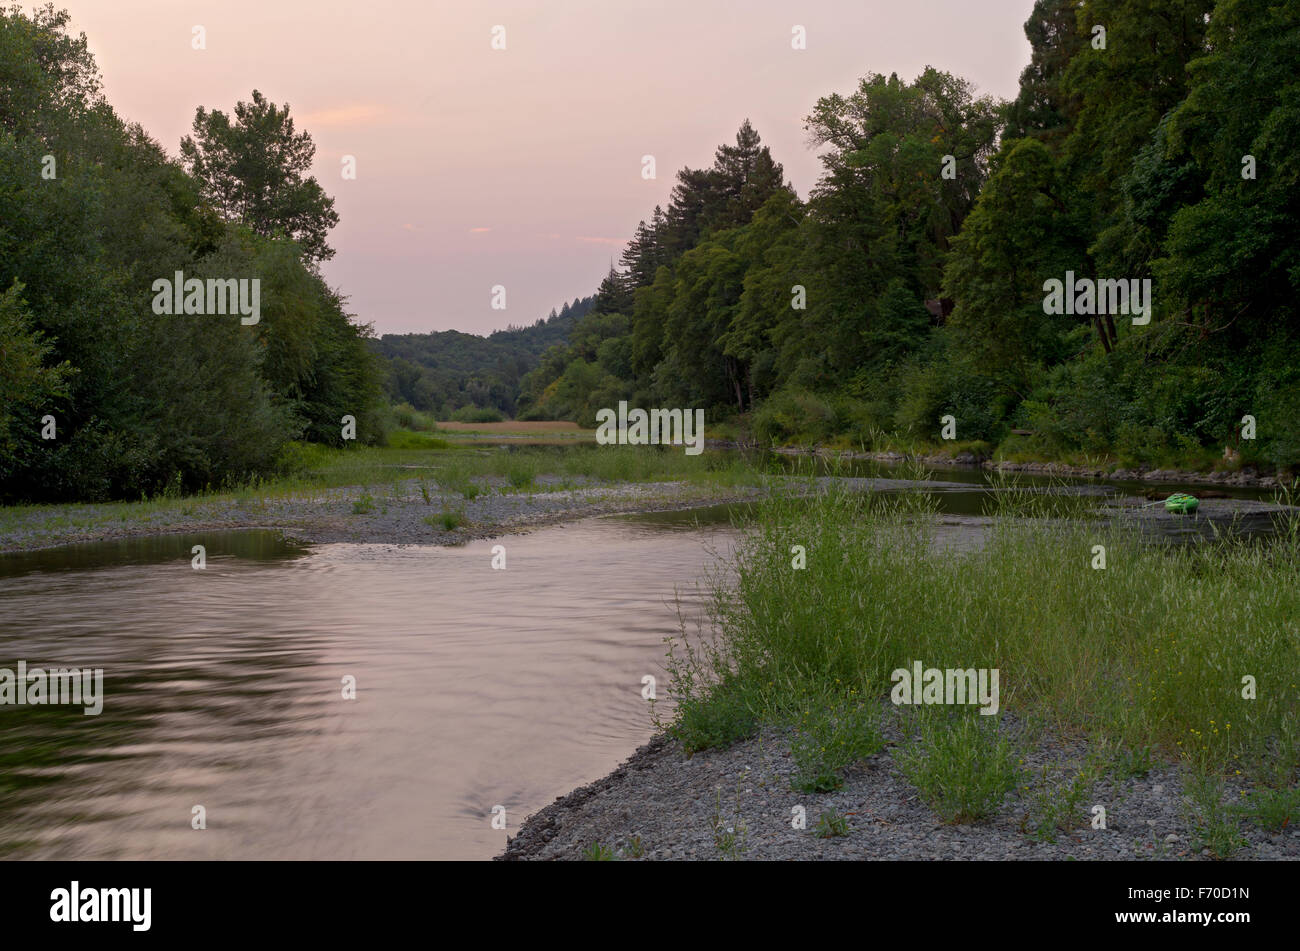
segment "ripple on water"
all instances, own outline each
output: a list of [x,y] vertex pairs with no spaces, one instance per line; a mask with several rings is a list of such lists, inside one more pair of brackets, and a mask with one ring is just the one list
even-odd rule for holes
[[[370,858],[487,857],[503,848],[506,833],[489,827],[492,806],[506,806],[509,831],[551,798],[607,772],[654,731],[641,694],[642,675],[662,677],[663,638],[678,631],[673,590],[680,589],[688,613],[700,610],[694,579],[729,535],[725,526],[686,532],[617,518],[592,520],[449,548],[338,544],[304,551],[262,533],[208,534],[206,570],[190,568],[190,538],[174,536],[0,560],[0,664],[104,667],[106,700],[98,718],[69,707],[0,707],[0,841],[8,855],[54,858]],[[491,570],[492,545],[506,545],[508,570]],[[356,677],[357,700],[341,699],[343,676]],[[206,809],[207,830],[189,828],[195,805]]]

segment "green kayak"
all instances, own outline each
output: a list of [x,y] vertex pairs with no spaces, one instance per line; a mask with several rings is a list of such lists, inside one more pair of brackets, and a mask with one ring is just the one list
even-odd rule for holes
[[1165,500],[1165,507],[1168,512],[1180,514],[1188,514],[1196,511],[1199,505],[1199,500],[1193,496],[1183,493],[1174,493]]

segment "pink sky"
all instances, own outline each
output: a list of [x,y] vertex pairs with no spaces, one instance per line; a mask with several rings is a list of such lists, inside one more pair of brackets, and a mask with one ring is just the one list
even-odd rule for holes
[[[913,79],[928,63],[974,81],[980,93],[1011,98],[1030,50],[1021,30],[1033,0],[509,0],[505,2],[374,0],[56,0],[72,14],[74,32],[85,32],[103,73],[107,97],[125,119],[139,122],[174,155],[198,105],[227,111],[256,88],[291,112],[317,143],[316,177],[335,200],[342,221],[330,236],[337,253],[324,272],[350,299],[353,311],[383,334],[453,329],[477,333],[533,322],[568,299],[591,293],[639,221],[667,199],[677,168],[709,165],[714,151],[748,116],[804,198],[820,172],[801,124],[819,96],[849,91],[871,70]],[[357,180],[341,179],[341,158],[356,155]],[[642,180],[641,157],[655,155],[657,179]],[[507,289],[507,310],[491,309],[492,286]],[[791,49],[793,26],[806,28],[807,50]],[[506,50],[492,50],[492,28],[505,26]],[[192,49],[192,27],[206,30],[206,50]]]

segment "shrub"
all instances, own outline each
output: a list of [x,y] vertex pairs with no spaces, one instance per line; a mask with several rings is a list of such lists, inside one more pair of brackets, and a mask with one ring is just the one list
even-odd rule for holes
[[1018,752],[1012,743],[998,732],[997,718],[965,713],[950,714],[945,710],[928,710],[921,714],[920,735],[895,755],[900,769],[934,811],[947,823],[976,822],[993,814],[1009,792],[1015,788],[1019,777]]
[[845,836],[849,833],[848,819],[832,808],[820,815],[813,834],[819,838],[827,838]]
[[504,414],[498,409],[494,407],[480,407],[469,405],[457,409],[451,413],[451,421],[465,423],[489,423],[500,422],[505,419]]
[[797,725],[795,738],[792,743],[792,754],[796,768],[792,783],[796,790],[807,792],[827,792],[839,788],[843,783],[840,770],[883,749],[883,738],[879,724],[879,715],[873,705],[838,703],[831,697],[810,699]]
[[796,441],[818,441],[826,439],[836,431],[836,412],[830,402],[808,391],[789,389],[772,394],[753,414],[751,424],[755,436],[761,443],[778,444]]

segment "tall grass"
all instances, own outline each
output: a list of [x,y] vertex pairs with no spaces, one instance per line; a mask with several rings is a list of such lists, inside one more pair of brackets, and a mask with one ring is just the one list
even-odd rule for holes
[[[921,661],[927,667],[1000,669],[1001,708],[1066,731],[1086,732],[1120,749],[1151,749],[1207,772],[1244,771],[1281,785],[1294,780],[1300,737],[1300,532],[1294,519],[1277,538],[1255,543],[1225,538],[1178,547],[1144,544],[1133,533],[1098,522],[1059,519],[1052,498],[1008,491],[980,549],[961,551],[938,543],[935,519],[923,495],[893,499],[836,491],[812,499],[775,498],[763,503],[729,567],[712,578],[712,641],[675,643],[669,662],[678,704],[673,731],[691,747],[726,744],[765,722],[795,723],[810,701],[849,703],[888,696],[891,671]],[[792,568],[795,545],[806,548],[807,568]],[[1092,568],[1096,544],[1106,548],[1106,568]],[[1254,678],[1255,699],[1244,698],[1246,676]]]
[[705,452],[699,455],[687,455],[681,447],[600,446],[587,445],[574,447],[557,459],[559,472],[571,476],[581,476],[603,481],[651,482],[656,481],[705,481],[716,484],[750,485],[759,482],[763,468],[753,461],[732,453]]
[[516,492],[531,492],[554,488],[557,479],[570,488],[578,479],[599,482],[637,481],[642,482],[682,481],[721,486],[755,485],[763,479],[763,469],[733,454],[713,453],[687,457],[680,447],[570,445],[521,447],[507,451],[455,445],[425,432],[393,431],[388,447],[350,446],[338,448],[306,443],[289,443],[280,456],[277,476],[207,487],[204,491],[183,496],[173,490],[142,501],[0,507],[0,533],[37,530],[53,533],[71,528],[88,529],[116,522],[157,523],[170,517],[195,515],[233,502],[245,507],[337,489],[386,486],[398,496],[401,481],[412,480],[411,493],[419,490],[418,478],[470,500],[494,487]]
[[568,480],[576,479],[607,483],[630,482],[686,481],[723,485],[752,485],[762,481],[763,469],[750,460],[728,453],[707,453],[689,457],[678,447],[603,446],[583,444],[563,446],[533,446],[514,448],[509,451],[468,452],[438,460],[443,472],[438,478],[440,484],[462,486],[467,479],[501,480],[514,491],[533,491],[546,488],[543,477]]
[[942,708],[923,708],[919,718],[919,734],[901,750],[898,760],[902,772],[918,788],[933,810],[948,822],[965,822],[983,819],[994,813],[1015,786],[1021,772],[1018,760],[1021,751],[1008,737],[999,733],[995,719],[963,711],[949,711]]

